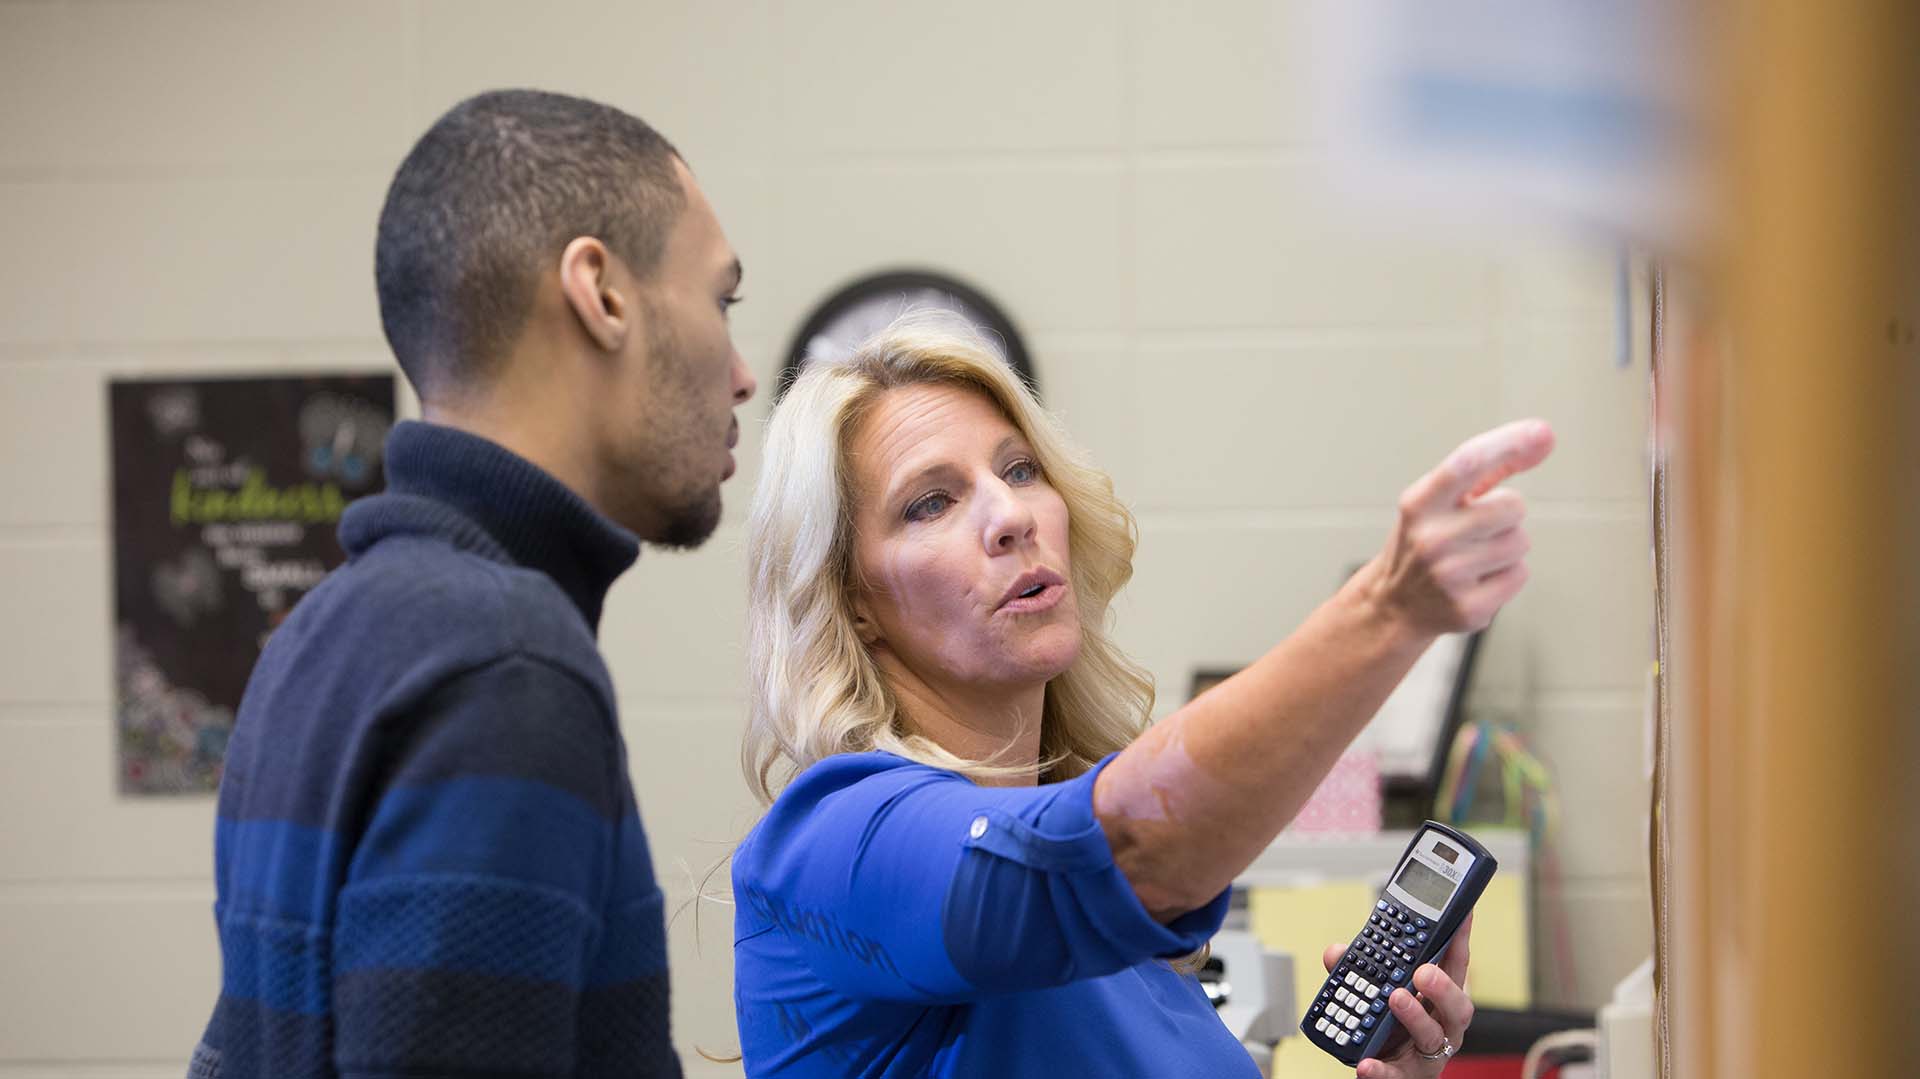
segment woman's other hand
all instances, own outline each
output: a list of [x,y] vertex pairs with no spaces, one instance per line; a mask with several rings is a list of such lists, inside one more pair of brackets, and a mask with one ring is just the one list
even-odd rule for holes
[[[1391,993],[1388,1006],[1400,1026],[1387,1043],[1381,1057],[1363,1059],[1356,1068],[1360,1079],[1431,1079],[1441,1073],[1452,1054],[1461,1048],[1475,1009],[1465,990],[1469,957],[1469,938],[1473,919],[1470,913],[1438,964],[1422,964],[1412,975],[1413,992],[1401,987]],[[1330,973],[1337,966],[1347,947],[1336,943],[1327,949],[1322,959]]]
[[1368,567],[1366,584],[1374,600],[1421,634],[1435,635],[1483,629],[1526,582],[1529,542],[1523,527],[1526,506],[1520,493],[1498,485],[1509,477],[1535,467],[1548,456],[1554,445],[1554,433],[1544,421],[1523,419],[1470,438],[1400,496],[1398,524],[1384,549]]

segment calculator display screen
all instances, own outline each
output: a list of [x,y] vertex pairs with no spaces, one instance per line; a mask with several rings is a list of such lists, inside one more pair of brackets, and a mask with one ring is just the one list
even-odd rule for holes
[[1436,910],[1443,909],[1455,890],[1455,883],[1416,859],[1409,859],[1395,880],[1395,884],[1410,896]]

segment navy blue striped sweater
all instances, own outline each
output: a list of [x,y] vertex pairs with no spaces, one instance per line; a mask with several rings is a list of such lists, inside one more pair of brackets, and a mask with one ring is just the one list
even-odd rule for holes
[[403,422],[387,442],[388,491],[350,505],[339,531],[350,560],[301,601],[265,647],[243,700],[221,788],[216,832],[217,920],[223,959],[223,989],[193,1063],[194,1077],[679,1076],[670,1043],[663,907],[636,807],[610,681],[595,640],[604,593],[638,555],[638,542],[544,472],[489,441],[444,427]]

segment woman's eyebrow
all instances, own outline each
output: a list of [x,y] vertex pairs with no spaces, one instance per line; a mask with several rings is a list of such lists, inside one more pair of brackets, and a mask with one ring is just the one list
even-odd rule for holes
[[895,501],[908,491],[917,487],[926,480],[954,475],[959,471],[949,463],[943,461],[927,465],[905,475],[888,486],[885,501],[890,504]]

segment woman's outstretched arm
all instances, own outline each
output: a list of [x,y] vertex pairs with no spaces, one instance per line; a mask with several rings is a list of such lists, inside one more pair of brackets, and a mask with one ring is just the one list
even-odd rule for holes
[[1524,502],[1500,482],[1541,463],[1553,448],[1553,433],[1543,421],[1518,421],[1468,440],[1401,496],[1397,524],[1384,549],[1290,635],[1251,666],[1197,698],[1147,731],[1103,770],[1094,789],[1094,808],[1119,866],[1150,913],[1164,921],[1205,905],[1233,881],[1288,823],[1426,648],[1441,634],[1483,628],[1526,581]]

